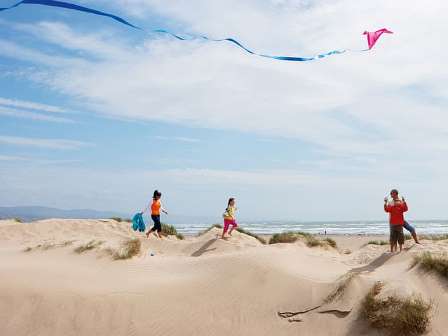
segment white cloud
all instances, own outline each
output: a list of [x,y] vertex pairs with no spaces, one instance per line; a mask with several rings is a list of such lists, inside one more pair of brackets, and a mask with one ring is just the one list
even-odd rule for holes
[[28,119],[33,120],[53,122],[68,123],[73,123],[73,120],[67,118],[59,117],[33,112],[28,111],[20,109],[10,108],[5,108],[0,105],[0,116]]
[[159,140],[168,141],[172,141],[188,143],[196,143],[200,142],[200,140],[195,138],[188,137],[172,136],[155,136],[152,138]]
[[[137,46],[129,44],[125,39],[111,40],[107,34],[88,33],[57,23],[39,23],[37,39],[72,52],[88,53],[89,59],[51,54],[0,39],[0,48],[5,56],[37,63],[46,67],[47,72],[36,79],[59,92],[75,98],[89,108],[103,115],[140,120],[153,120],[188,126],[242,131],[269,137],[299,138],[319,150],[314,172],[264,172],[192,171],[170,172],[169,179],[180,176],[179,182],[193,176],[196,183],[226,181],[230,190],[239,184],[255,190],[244,194],[257,200],[262,199],[257,183],[280,195],[285,184],[288,188],[287,197],[307,203],[306,194],[319,199],[322,193],[329,193],[322,199],[336,212],[345,203],[339,198],[352,192],[364,201],[372,201],[371,193],[382,195],[381,189],[394,185],[404,186],[416,194],[434,190],[443,199],[444,168],[448,165],[446,134],[448,100],[446,63],[448,49],[443,43],[448,32],[448,22],[442,14],[446,4],[443,0],[409,3],[403,0],[357,1],[342,0],[332,1],[219,1],[197,0],[193,1],[123,0],[110,4],[150,25],[148,18],[152,12],[165,16],[167,25],[179,31],[203,33],[215,37],[234,36],[253,49],[264,53],[306,56],[339,48],[360,49],[366,45],[362,31],[386,27],[396,33],[382,37],[373,51],[366,53],[349,53],[309,63],[293,63],[273,61],[252,56],[227,43],[180,42],[163,36],[152,36]],[[155,185],[160,177],[165,182],[161,173],[147,178],[148,185]],[[437,208],[425,203],[425,196],[418,196],[428,211]],[[195,190],[192,186],[181,191],[184,197]],[[301,189],[301,182],[311,181],[308,188]],[[221,184],[219,190],[226,194],[226,185]],[[362,207],[364,202],[355,199],[355,205]],[[28,29],[21,29],[26,33],[37,35]]]
[[60,107],[33,102],[20,100],[11,99],[0,97],[0,105],[3,105],[11,107],[21,108],[28,109],[37,110],[45,112],[58,113],[62,113],[67,112],[66,110]]
[[18,146],[23,146],[43,148],[63,150],[76,150],[84,147],[92,145],[85,142],[70,140],[62,139],[52,139],[32,138],[28,137],[6,136],[0,136],[0,144]]

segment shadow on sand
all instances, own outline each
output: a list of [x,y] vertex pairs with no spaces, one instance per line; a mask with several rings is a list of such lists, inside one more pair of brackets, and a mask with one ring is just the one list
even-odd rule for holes
[[219,238],[214,238],[209,240],[204,244],[198,250],[191,254],[192,257],[198,257],[207,252],[209,252],[217,249],[215,248],[213,248],[209,249],[210,246],[214,244],[217,240]]

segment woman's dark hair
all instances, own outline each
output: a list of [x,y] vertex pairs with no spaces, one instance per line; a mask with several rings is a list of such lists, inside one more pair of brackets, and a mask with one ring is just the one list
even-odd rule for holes
[[235,198],[229,198],[228,203],[227,209],[229,207],[231,202],[235,200]]
[[153,194],[153,199],[160,198],[162,195],[162,193],[157,190],[155,190]]
[[399,193],[397,189],[392,189],[390,193],[392,193],[390,194],[394,193],[398,194]]

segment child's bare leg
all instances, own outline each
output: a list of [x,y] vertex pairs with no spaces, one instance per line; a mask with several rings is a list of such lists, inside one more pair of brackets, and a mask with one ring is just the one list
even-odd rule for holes
[[400,244],[399,243],[400,251],[401,253],[402,251],[402,246],[404,245]]
[[149,236],[153,231],[151,228],[146,234],[147,238],[149,238]]

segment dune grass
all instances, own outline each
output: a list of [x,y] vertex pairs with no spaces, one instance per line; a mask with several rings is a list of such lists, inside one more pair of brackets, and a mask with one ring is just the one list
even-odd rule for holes
[[372,240],[367,243],[369,245],[380,245],[378,246],[388,245],[389,243],[388,241],[382,240]]
[[14,221],[18,223],[23,223],[23,220],[21,218],[15,217],[17,218],[13,218]]
[[432,303],[427,303],[421,298],[415,295],[407,298],[402,298],[395,296],[389,296],[386,298],[378,298],[378,294],[382,291],[383,286],[381,282],[377,282],[372,288],[363,300],[361,307],[361,317],[367,321],[371,327],[384,330],[392,334],[401,335],[420,335],[425,333],[430,321],[430,312],[432,307]]
[[223,227],[222,225],[218,224],[214,224],[212,225],[206,229],[202,231],[198,232],[197,236],[200,236],[208,232],[214,228],[222,229]]
[[261,243],[263,244],[267,244],[266,240],[262,237],[249,231],[239,227],[237,227],[236,230],[241,233],[244,234],[248,235],[256,239]]
[[312,236],[311,235],[307,233],[299,231],[289,231],[281,233],[277,233],[272,236],[269,241],[269,244],[286,243],[292,243],[296,242],[299,238],[308,237]]
[[287,231],[289,232],[278,233],[273,235],[269,240],[269,244],[286,243],[293,243],[300,239],[303,240],[308,247],[322,247],[329,246],[335,248],[337,247],[336,241],[331,238],[326,238],[322,240],[318,239],[314,236],[312,234],[300,231]]
[[141,250],[141,241],[136,238],[132,238],[134,239],[129,239],[123,242],[118,250],[112,252],[112,256],[114,260],[124,260],[129,259],[139,254]]
[[327,238],[323,239],[323,241],[327,242],[328,245],[333,248],[337,248],[337,244],[335,240],[331,238]]
[[348,272],[347,274],[343,275],[340,279],[336,288],[328,295],[324,301],[326,303],[330,303],[340,298],[344,293],[348,286],[351,282],[356,276],[357,274],[353,272]]
[[184,238],[184,236],[180,233],[178,233],[176,229],[173,225],[162,223],[162,230],[161,234],[164,236],[176,236],[179,240],[183,240]]
[[33,247],[27,247],[22,251],[26,252],[30,252],[34,250],[41,250],[45,251],[56,248],[61,248],[66,247],[71,245],[76,241],[72,240],[68,240],[60,243],[50,242],[45,242],[41,244],[39,244]]
[[428,240],[437,241],[444,240],[448,240],[448,234],[441,234],[427,235],[423,234],[425,235],[419,235],[419,239],[422,240]]
[[448,259],[447,255],[432,255],[430,252],[426,252],[420,255],[415,256],[412,264],[412,267],[417,265],[421,268],[426,271],[433,272],[448,280]]
[[104,243],[104,241],[102,241],[92,240],[88,242],[79,246],[74,249],[74,252],[80,254],[84,253],[84,252],[92,250],[98,247]]

